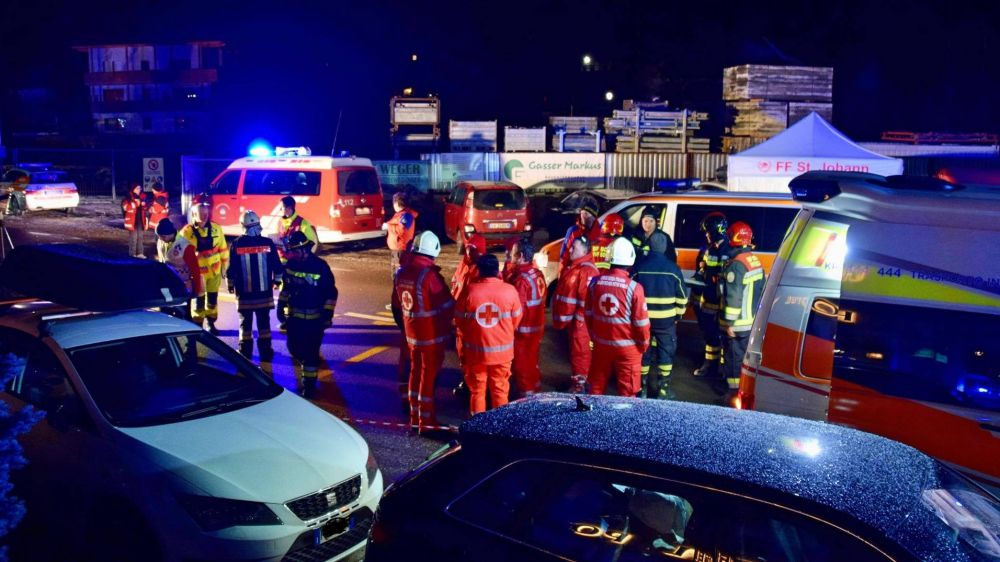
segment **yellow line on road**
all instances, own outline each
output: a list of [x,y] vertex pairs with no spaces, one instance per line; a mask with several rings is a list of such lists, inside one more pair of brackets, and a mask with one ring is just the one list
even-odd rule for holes
[[345,361],[347,363],[353,363],[360,362],[366,359],[384,351],[389,349],[389,346],[376,346],[355,356],[350,358]]
[[346,316],[378,322],[387,322],[388,320],[386,317],[371,315],[357,313],[351,312],[347,312],[343,314]]
[[377,315],[389,317],[392,317],[392,312],[386,311],[381,311],[376,313],[378,314]]

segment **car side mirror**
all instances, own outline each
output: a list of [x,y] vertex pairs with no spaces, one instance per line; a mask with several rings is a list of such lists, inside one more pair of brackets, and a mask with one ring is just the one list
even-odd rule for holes
[[53,409],[48,412],[46,419],[51,426],[58,431],[64,433],[72,429],[83,425],[83,413],[79,401],[72,397],[68,397],[59,402]]

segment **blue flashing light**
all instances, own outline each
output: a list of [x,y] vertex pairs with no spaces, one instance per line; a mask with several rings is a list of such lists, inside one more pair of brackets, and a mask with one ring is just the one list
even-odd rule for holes
[[699,179],[695,178],[685,178],[681,179],[661,179],[656,181],[656,190],[667,193],[672,192],[677,192],[686,189],[692,189],[698,187],[701,183]]
[[273,156],[274,152],[270,144],[266,141],[262,139],[256,139],[249,145],[248,154],[253,157],[262,157]]

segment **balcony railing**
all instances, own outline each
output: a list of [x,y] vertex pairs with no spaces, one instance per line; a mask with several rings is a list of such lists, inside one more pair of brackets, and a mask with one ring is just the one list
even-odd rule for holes
[[165,70],[97,72],[89,72],[84,75],[84,81],[87,86],[114,85],[160,84],[176,84],[180,85],[213,83],[218,80],[218,69],[165,69]]

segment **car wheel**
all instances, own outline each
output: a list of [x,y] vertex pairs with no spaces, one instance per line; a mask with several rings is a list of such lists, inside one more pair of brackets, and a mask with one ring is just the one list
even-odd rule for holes
[[156,535],[136,509],[120,500],[107,499],[91,513],[85,534],[84,561],[125,562],[141,559],[147,562],[161,562],[164,558]]

